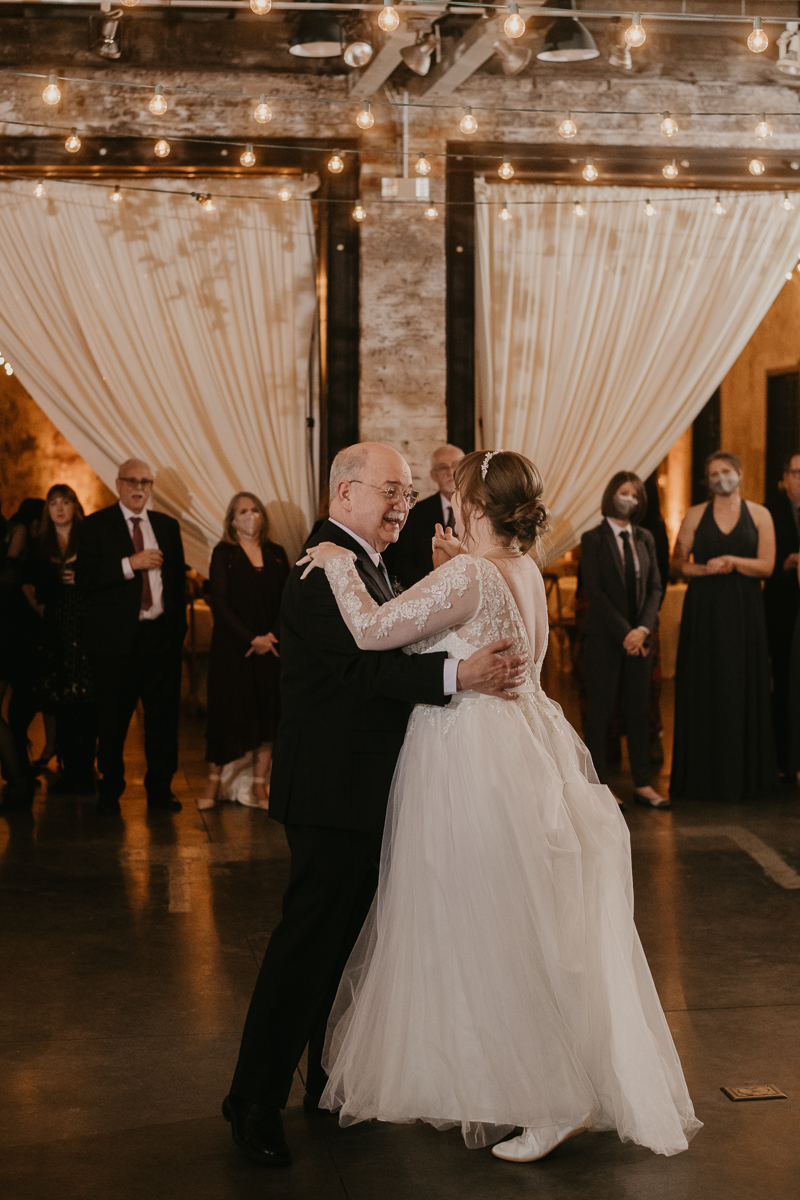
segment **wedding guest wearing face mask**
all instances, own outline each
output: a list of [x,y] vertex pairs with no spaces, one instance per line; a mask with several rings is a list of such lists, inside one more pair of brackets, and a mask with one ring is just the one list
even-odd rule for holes
[[778,782],[770,703],[770,669],[761,580],[772,575],[775,558],[775,536],[772,518],[766,507],[741,498],[741,465],[737,455],[719,451],[706,461],[706,479],[711,498],[707,503],[690,507],[680,528],[673,555],[673,570],[689,579],[681,621],[675,680],[675,728],[670,795],[698,799],[748,800],[774,793]]
[[210,568],[210,603],[215,618],[209,659],[207,748],[206,759],[210,764],[208,786],[196,806],[202,810],[213,807],[218,794],[222,766],[254,752],[253,805],[268,809],[267,773],[269,769],[280,710],[278,636],[280,600],[290,569],[284,548],[269,540],[269,522],[263,502],[248,491],[235,494],[226,511],[223,539],[213,550]]
[[610,723],[619,689],[636,802],[655,808],[669,807],[669,803],[651,785],[648,703],[651,669],[649,638],[657,622],[662,589],[653,535],[638,526],[647,508],[644,484],[635,473],[620,470],[610,479],[600,503],[604,521],[581,537],[581,578],[587,601],[584,653],[587,696],[587,711],[584,736],[601,782],[607,782],[606,747]]

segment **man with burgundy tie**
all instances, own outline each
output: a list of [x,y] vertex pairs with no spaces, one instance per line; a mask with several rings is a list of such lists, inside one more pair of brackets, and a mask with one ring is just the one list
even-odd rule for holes
[[433,495],[418,503],[410,512],[405,525],[397,542],[387,548],[383,555],[386,568],[392,580],[403,589],[411,587],[432,571],[432,541],[437,525],[454,529],[454,516],[451,502],[455,489],[453,470],[456,463],[465,455],[456,445],[446,444],[435,449],[431,459],[431,478],[438,489]]
[[186,630],[185,599],[185,564],[179,525],[173,517],[146,509],[154,486],[149,464],[135,459],[121,464],[116,482],[120,502],[85,518],[75,580],[86,596],[86,636],[96,693],[98,713],[98,766],[100,773],[98,811],[107,814],[120,813],[119,799],[125,789],[124,746],[131,718],[140,698],[144,709],[147,808],[177,812],[182,808],[171,792],[172,779],[177,767],[177,757],[182,645]]

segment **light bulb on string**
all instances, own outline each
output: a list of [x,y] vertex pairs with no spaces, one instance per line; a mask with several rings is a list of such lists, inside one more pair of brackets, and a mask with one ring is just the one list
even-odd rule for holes
[[400,23],[400,19],[399,15],[392,5],[390,0],[383,0],[383,8],[378,18],[378,23],[381,29],[385,32],[392,32],[397,29]]
[[772,135],[772,129],[766,119],[766,114],[762,112],[761,119],[757,124],[754,131],[756,137],[761,140],[768,140]]
[[272,4],[272,0],[250,0],[250,6],[253,13],[259,16],[266,15],[271,10]]
[[206,194],[202,200],[201,205],[205,212],[211,213],[215,211],[216,207],[210,194]]
[[787,211],[794,211],[795,206],[790,199],[788,192],[785,192],[783,201],[781,206]]
[[240,157],[240,164],[245,167],[252,167],[256,161],[256,157],[253,150],[253,145],[247,142],[245,150]]
[[337,150],[329,160],[327,164],[327,168],[330,173],[337,174],[341,173],[344,168],[344,162]]
[[679,127],[677,123],[668,111],[662,114],[662,120],[660,128],[663,135],[667,137],[671,137],[678,133]]
[[464,115],[460,122],[460,128],[463,133],[468,134],[472,134],[476,132],[478,128],[478,124],[476,118],[474,117],[470,106],[466,106]]
[[170,152],[170,146],[166,139],[159,139],[154,146],[154,152],[158,157],[163,158],[167,157]]
[[266,102],[266,95],[262,93],[259,98],[259,102],[255,108],[253,114],[254,119],[258,122],[263,124],[267,123],[271,120],[272,116],[271,110],[269,106]]
[[67,138],[65,142],[65,149],[71,153],[77,153],[81,147],[81,140],[78,135],[77,130],[73,128],[70,135]]
[[760,176],[765,173],[766,168],[764,162],[758,158],[754,158],[749,162],[748,167],[749,172],[754,176]]
[[632,23],[624,32],[624,39],[628,46],[635,48],[639,47],[644,44],[646,37],[646,32],[642,24],[641,17],[641,13],[634,13]]
[[122,4],[128,7],[133,7],[138,4],[139,0],[121,0]]
[[580,201],[576,200],[573,204],[573,213],[575,217],[580,218],[584,217],[586,214],[586,210]]
[[511,38],[519,38],[525,33],[526,27],[524,19],[520,16],[518,5],[512,1],[509,5],[509,14],[504,23],[504,33]]
[[498,170],[498,174],[501,179],[508,181],[514,177],[515,171],[511,163],[506,160],[504,160]]
[[57,83],[57,76],[54,74],[50,74],[47,86],[43,89],[42,98],[45,103],[51,106],[57,105],[61,98],[61,93]]
[[416,163],[415,164],[415,172],[419,175],[425,177],[431,172],[432,167],[424,152],[420,152]]
[[649,199],[645,203],[644,209],[645,213],[648,217],[653,217],[657,215],[657,211]]
[[679,172],[675,158],[671,162],[662,167],[662,175],[668,179],[678,178]]
[[755,53],[760,53],[766,50],[769,44],[768,36],[762,27],[761,17],[753,17],[753,29],[747,39],[748,48]]
[[149,103],[149,108],[152,114],[158,116],[162,116],[167,112],[168,104],[166,98],[163,96],[162,85],[156,85],[154,94]]
[[45,196],[45,188],[43,183],[40,180],[35,187],[33,191],[33,195],[37,198],[41,198]]
[[435,220],[439,216],[438,211],[432,203],[425,211],[424,215],[427,219],[431,221]]
[[112,192],[109,196],[110,201],[118,205],[122,200],[122,195],[119,184],[116,184]]
[[561,137],[568,140],[574,137],[578,133],[577,126],[571,116],[571,112],[568,111],[565,119],[559,126],[558,132]]
[[499,219],[507,222],[512,219],[512,215],[508,209],[506,202],[503,202],[501,210],[498,216]]
[[714,211],[717,216],[724,216],[727,211],[725,207],[722,203],[719,195],[717,195],[716,200],[714,207]]
[[278,195],[280,200],[285,203],[292,199],[292,191],[285,186],[279,190]]
[[586,160],[587,161],[581,173],[583,178],[588,182],[594,182],[599,176],[599,170],[594,166],[592,158]]
[[353,219],[359,222],[361,222],[366,219],[367,214],[359,202],[357,204],[352,213]]
[[365,102],[361,110],[356,117],[356,124],[363,130],[367,130],[373,127],[374,123],[374,116],[371,111],[371,106],[369,102]]

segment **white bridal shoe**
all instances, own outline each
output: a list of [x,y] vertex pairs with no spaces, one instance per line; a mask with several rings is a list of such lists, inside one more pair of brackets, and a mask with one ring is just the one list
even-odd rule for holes
[[527,1128],[518,1136],[496,1145],[492,1148],[492,1154],[501,1159],[514,1162],[534,1162],[543,1158],[568,1139],[586,1131],[587,1123],[576,1127],[568,1125],[556,1127],[545,1133]]

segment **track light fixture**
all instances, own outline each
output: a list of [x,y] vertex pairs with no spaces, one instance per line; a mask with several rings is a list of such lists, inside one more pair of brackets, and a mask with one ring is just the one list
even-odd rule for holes
[[519,74],[529,63],[533,55],[533,50],[510,42],[504,37],[494,43],[494,50],[500,60],[503,74],[510,77]]
[[778,36],[777,43],[779,57],[776,65],[778,70],[791,76],[800,76],[800,23],[796,22],[787,22],[785,30]]
[[414,45],[403,47],[400,52],[401,57],[408,67],[419,76],[425,76],[429,72],[433,56],[436,52],[439,41],[437,35],[433,30],[420,36]]

